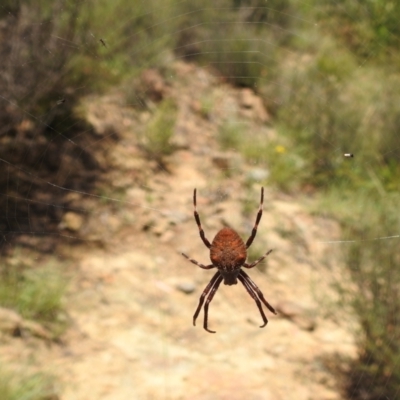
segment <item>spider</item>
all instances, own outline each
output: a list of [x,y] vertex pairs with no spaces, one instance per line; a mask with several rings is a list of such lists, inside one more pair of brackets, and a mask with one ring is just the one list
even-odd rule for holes
[[204,322],[203,326],[205,330],[211,333],[216,333],[208,328],[208,311],[209,305],[222,281],[227,285],[236,285],[238,279],[256,303],[264,323],[260,328],[266,327],[268,320],[262,308],[261,301],[272,313],[277,314],[274,308],[267,302],[259,288],[241,268],[253,268],[272,252],[271,250],[257,260],[249,264],[246,262],[247,254],[247,250],[251,245],[256,235],[259,222],[262,216],[263,209],[264,188],[261,188],[261,198],[259,208],[256,219],[252,232],[246,243],[241,238],[235,230],[226,227],[221,229],[216,235],[211,244],[206,237],[202,227],[196,205],[196,189],[194,189],[193,199],[194,209],[194,217],[198,227],[200,236],[206,247],[210,249],[210,257],[212,264],[208,265],[204,265],[182,253],[182,255],[194,264],[203,269],[208,269],[217,268],[218,270],[211,279],[201,295],[198,306],[193,316],[193,325],[195,326],[196,320],[203,305],[205,300],[204,311]]

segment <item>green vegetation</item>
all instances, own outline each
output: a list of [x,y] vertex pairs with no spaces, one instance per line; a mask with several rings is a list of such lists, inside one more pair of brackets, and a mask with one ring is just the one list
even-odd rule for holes
[[174,132],[174,128],[176,120],[177,109],[176,104],[169,100],[164,100],[158,107],[147,126],[144,137],[145,142],[144,146],[149,156],[158,160],[161,161],[162,157],[169,154],[173,151],[174,147],[171,141]]
[[[187,13],[181,13],[182,17],[179,23],[180,29],[175,52],[178,57],[184,57],[191,60],[195,60],[206,66],[210,66],[227,81],[235,85],[249,87],[256,89],[260,86],[263,78],[275,64],[275,53],[277,42],[287,35],[287,31],[280,29],[275,30],[272,22],[266,22],[267,18],[280,20],[284,15],[278,11],[284,8],[287,2],[282,2],[273,9],[272,5],[266,9],[260,2],[260,8],[247,8],[245,13],[238,3],[224,0],[215,8],[210,8],[208,3],[204,2],[203,7],[197,3],[197,8],[190,7],[191,11]],[[243,2],[242,7],[254,7],[254,5]],[[284,18],[284,24],[288,23],[288,18]],[[272,29],[262,29],[267,26]],[[232,8],[232,3],[236,3]]]
[[[362,186],[370,177],[360,171],[343,170],[332,164],[329,156],[334,146],[358,148],[357,157],[364,162],[376,162],[380,173],[385,175],[384,186],[393,187],[400,176],[400,170],[394,165],[390,150],[399,145],[397,131],[397,116],[400,111],[396,99],[400,86],[399,73],[392,65],[397,65],[400,28],[398,22],[400,8],[396,2],[375,1],[355,2],[349,0],[313,2],[301,5],[291,0],[266,2],[259,0],[220,0],[211,7],[206,1],[194,4],[169,0],[161,4],[154,0],[131,7],[126,0],[87,2],[66,5],[63,0],[26,1],[23,6],[6,1],[2,18],[10,11],[18,15],[17,25],[41,27],[30,32],[30,42],[19,36],[20,31],[5,23],[10,35],[8,43],[16,43],[12,62],[0,68],[1,75],[10,77],[1,94],[11,101],[18,98],[24,98],[23,111],[39,116],[51,108],[55,100],[74,87],[85,86],[83,94],[114,84],[129,76],[138,76],[145,68],[166,66],[172,57],[190,59],[212,67],[227,80],[238,86],[249,86],[265,95],[266,102],[277,116],[281,130],[278,135],[288,138],[290,149],[303,148],[283,169],[295,173],[271,174],[280,187],[286,176],[293,175],[291,187],[309,184],[320,186],[328,179],[345,179]],[[73,104],[78,98],[74,96],[49,116],[61,131],[73,122]],[[21,119],[16,113],[1,125],[8,130]],[[61,45],[68,42],[79,43],[78,47]],[[375,160],[376,154],[387,154],[383,159]],[[302,164],[302,173],[296,173],[297,164]],[[251,154],[256,151],[249,146],[244,152]],[[264,158],[264,162],[271,166],[274,161]],[[31,63],[32,58],[41,59],[41,63]],[[300,163],[298,156],[308,158]],[[7,50],[0,47],[0,55]],[[305,21],[316,21],[316,26]]]
[[35,374],[29,374],[17,372],[13,372],[1,370],[0,373],[0,391],[2,400],[50,400],[58,398],[55,388],[54,380],[51,376],[39,373]]
[[[274,62],[254,72],[253,81],[243,84],[250,86],[256,84],[276,118],[277,139],[272,140],[266,135],[247,132],[243,140],[244,123],[232,123],[222,126],[219,132],[219,140],[222,148],[239,150],[246,159],[258,165],[265,165],[270,172],[268,180],[289,192],[307,185],[323,189],[321,210],[339,219],[342,223],[344,239],[353,241],[340,247],[344,252],[345,276],[349,276],[349,281],[341,280],[337,287],[344,305],[350,307],[360,324],[360,330],[357,334],[360,357],[351,367],[346,388],[351,397],[372,400],[396,397],[400,390],[400,377],[398,366],[400,362],[400,285],[398,239],[400,220],[398,216],[400,169],[397,156],[400,143],[398,129],[400,117],[400,73],[398,69],[400,32],[399,27],[400,8],[393,2],[352,2],[344,0],[337,2],[316,2],[306,10],[305,4],[296,9],[318,22],[318,28],[297,22],[297,35],[285,41],[287,47],[278,47],[279,42],[275,41]],[[354,152],[357,162],[350,163],[343,159],[343,152]],[[260,32],[248,31],[247,45],[257,38]],[[378,240],[391,235],[396,235],[393,239]],[[226,53],[224,59],[236,61]],[[242,49],[243,59],[249,57]],[[244,83],[232,81],[240,86]],[[236,75],[233,71],[226,75]]]
[[[360,330],[355,334],[358,339],[359,359],[350,366],[351,370],[347,374],[347,392],[351,398],[374,400],[396,397],[400,390],[400,376],[398,367],[400,360],[400,322],[398,318],[400,307],[400,283],[398,247],[398,238],[382,240],[378,239],[399,234],[400,219],[398,214],[400,167],[394,150],[400,147],[400,137],[398,133],[400,74],[394,67],[400,53],[393,47],[399,38],[397,30],[389,27],[393,18],[398,19],[400,12],[394,4],[385,2],[374,2],[376,8],[371,12],[372,2],[315,2],[312,12],[317,20],[320,16],[318,40],[304,27],[304,37],[291,42],[293,53],[289,55],[282,54],[281,71],[276,85],[272,88],[265,87],[265,93],[273,97],[279,106],[275,108],[279,134],[286,139],[290,150],[294,149],[302,161],[301,174],[292,175],[298,187],[307,184],[323,188],[320,211],[337,218],[342,224],[344,240],[351,240],[337,248],[343,250],[345,270],[337,287],[343,305],[350,308],[360,324]],[[342,154],[344,149],[352,152],[357,148],[356,163],[347,163]],[[387,36],[382,26],[378,29],[378,20],[392,32]],[[387,11],[390,7],[392,14],[389,19]],[[378,8],[382,18],[377,17]]]
[[63,299],[66,289],[66,280],[61,271],[53,262],[41,268],[29,269],[20,265],[3,267],[2,276],[0,283],[0,306],[13,309],[27,319],[36,320],[47,326],[55,337],[62,333],[66,326],[66,322],[63,313]]
[[200,101],[200,112],[203,117],[204,118],[208,119],[215,105],[215,102],[213,98],[209,96],[204,96]]
[[[397,28],[392,25],[398,8],[393,2],[367,2],[365,6],[359,2],[319,2],[297,5],[293,2],[268,3],[267,8],[263,2],[233,1],[234,8],[228,8],[230,2],[222,2],[228,9],[216,16],[211,9],[195,9],[179,22],[188,41],[175,49],[179,55],[195,59],[206,65],[211,65],[224,77],[235,85],[251,87],[263,94],[266,103],[277,117],[279,141],[271,145],[270,139],[247,140],[247,145],[241,145],[236,131],[241,127],[221,127],[218,137],[223,148],[234,147],[241,150],[246,158],[267,165],[272,171],[270,180],[288,191],[307,185],[323,187],[327,181],[350,182],[358,188],[370,183],[370,171],[354,168],[332,160],[332,149],[357,149],[357,161],[370,164],[379,176],[384,176],[383,186],[390,190],[396,190],[400,174],[400,170],[392,150],[400,145],[396,122],[400,112],[397,99],[399,91],[400,74],[391,65],[397,65],[398,54],[393,45],[398,41]],[[357,36],[357,41],[371,50],[366,59],[354,49],[352,40],[345,47],[342,35],[345,31]],[[279,146],[283,140],[287,157],[277,158],[272,148]],[[316,25],[307,23],[296,17],[303,14]],[[345,28],[337,29],[346,17]],[[360,15],[366,17],[361,22]]]
[[282,135],[280,140],[265,139],[269,135],[264,131],[252,132],[251,126],[241,121],[226,121],[219,127],[217,139],[222,149],[236,151],[242,154],[247,161],[255,165],[267,167],[269,171],[268,182],[276,184],[280,188],[284,190],[290,191],[298,187],[298,182],[306,180],[307,169],[309,161],[303,156],[308,149],[305,145],[296,148],[289,140]]
[[328,50],[321,49],[316,56],[294,70],[288,68],[284,70],[282,80],[290,87],[290,91],[280,93],[281,101],[284,105],[278,112],[279,121],[285,135],[297,146],[307,148],[307,169],[302,177],[306,182],[319,186],[330,180],[351,181],[355,187],[364,187],[370,183],[370,175],[368,170],[350,169],[343,168],[343,164],[336,164],[332,158],[333,149],[357,149],[357,159],[359,163],[373,165],[378,174],[386,176],[383,184],[387,189],[392,190],[398,187],[396,183],[400,177],[400,169],[396,167],[395,155],[391,150],[399,146],[399,138],[396,124],[400,111],[396,98],[399,89],[400,77],[394,74],[383,76],[385,72],[373,67],[366,68],[359,70],[349,54],[334,49]]
[[[207,2],[192,4],[170,0],[161,5],[154,0],[130,7],[126,0],[93,2],[89,1],[63,7],[64,1],[42,0],[34,3],[28,0],[16,24],[41,26],[44,32],[32,31],[29,42],[18,36],[19,29],[10,30],[10,43],[17,43],[13,62],[0,68],[0,72],[11,79],[2,92],[6,99],[24,98],[23,111],[38,115],[45,113],[68,88],[85,86],[85,92],[105,88],[129,76],[137,76],[144,68],[165,66],[174,52],[176,58],[193,59],[216,70],[227,80],[238,86],[249,86],[262,93],[276,115],[281,129],[278,133],[292,144],[289,149],[303,148],[283,168],[287,173],[272,173],[271,179],[282,187],[286,177],[292,176],[290,188],[307,184],[319,186],[328,179],[345,179],[362,186],[370,177],[361,171],[344,170],[332,164],[329,156],[333,147],[358,148],[357,158],[365,162],[374,162],[385,177],[384,185],[392,188],[400,177],[400,172],[393,162],[390,150],[399,145],[397,131],[397,116],[400,111],[396,97],[400,87],[400,76],[388,61],[396,61],[399,29],[397,25],[399,8],[394,2],[368,1],[364,4],[345,0],[333,3],[326,1],[300,5],[289,0],[268,2],[240,0],[221,0],[211,8]],[[74,96],[50,116],[61,131],[72,124]],[[12,120],[4,121],[3,126],[10,128],[21,120],[17,112]],[[360,69],[360,59],[365,49],[369,49],[368,63]],[[244,151],[247,157],[258,157],[251,143]],[[303,14],[320,25],[315,27],[297,17]],[[62,45],[57,38],[80,44],[79,48]],[[263,156],[264,163],[271,167],[276,160]],[[148,141],[156,146],[164,141],[156,139]],[[14,13],[17,6],[7,1],[8,6]],[[262,143],[257,148],[269,149],[271,145]],[[375,160],[376,154],[387,154],[383,159]],[[32,58],[40,58],[42,63],[31,63]],[[161,7],[162,12],[156,13],[150,11]],[[9,68],[13,65],[22,65],[21,69]],[[52,84],[40,85],[45,79]],[[304,170],[297,174],[298,164]],[[44,33],[49,43],[42,42]],[[160,153],[160,148],[155,148],[154,153]]]
[[268,43],[252,33],[252,29],[245,25],[241,26],[237,24],[232,24],[220,27],[221,30],[228,30],[229,34],[226,39],[222,39],[222,32],[219,33],[221,40],[211,40],[207,43],[205,55],[202,60],[205,64],[213,66],[226,80],[237,86],[251,87],[256,88],[259,84],[261,78],[268,63],[272,63],[274,59],[271,53],[266,57],[265,53]]
[[[350,375],[355,380],[348,385],[354,396],[364,390],[370,400],[395,397],[400,390],[400,337],[398,316],[400,309],[397,240],[368,240],[398,234],[400,223],[396,209],[400,178],[399,150],[400,92],[400,2],[380,0],[350,0],[297,2],[293,0],[216,0],[212,5],[207,1],[150,0],[133,4],[127,0],[70,2],[59,0],[43,0],[16,2],[6,0],[0,9],[1,29],[0,58],[8,61],[0,65],[0,106],[0,157],[16,157],[9,161],[18,168],[2,173],[3,201],[0,208],[11,208],[11,200],[22,184],[21,171],[33,171],[33,176],[41,176],[36,167],[53,163],[43,157],[50,142],[62,138],[56,145],[60,149],[75,132],[70,130],[78,118],[73,110],[79,97],[136,76],[149,67],[163,68],[176,58],[200,62],[234,85],[250,87],[262,95],[270,113],[275,117],[273,139],[265,129],[250,133],[241,121],[226,122],[219,127],[218,138],[221,148],[239,151],[249,162],[266,167],[269,172],[268,181],[287,191],[310,187],[328,189],[323,193],[324,211],[342,221],[344,236],[356,240],[345,247],[345,262],[351,285],[338,287],[345,303],[350,306],[360,321],[359,344],[360,359]],[[60,314],[65,286],[54,268],[32,271],[10,268],[4,269],[0,287],[0,304],[15,309],[25,317],[52,325]],[[149,156],[159,161],[174,150],[172,139],[177,112],[175,103],[165,100],[149,111],[153,113],[143,137],[143,146]],[[27,211],[25,201],[15,206],[15,215],[21,216],[21,221],[34,217],[33,207]],[[23,133],[19,126],[30,117],[33,132]],[[356,152],[355,162],[350,163],[342,157],[342,152]],[[201,112],[207,117],[212,103],[205,99]],[[42,147],[33,147],[31,137],[45,141]],[[62,107],[53,107],[59,98],[68,97]],[[46,170],[46,180],[58,184]],[[92,150],[87,141],[81,147]],[[19,151],[25,145],[33,151]],[[49,198],[48,203],[62,204]],[[70,167],[80,169],[79,162]]]
[[[79,117],[74,112],[74,107],[79,101],[80,96],[85,96],[94,91],[104,90],[128,77],[136,76],[145,69],[152,66],[161,66],[169,59],[174,45],[174,37],[176,18],[175,1],[170,0],[162,6],[155,0],[140,2],[134,6],[127,0],[70,2],[63,0],[28,0],[23,2],[15,2],[7,1],[0,9],[0,18],[2,22],[2,37],[7,39],[0,42],[0,58],[8,61],[0,64],[0,75],[8,79],[0,79],[0,91],[2,95],[0,102],[0,134],[15,131],[22,120],[29,119],[32,126],[31,130],[44,135],[48,140],[69,137],[71,125],[75,127]],[[55,106],[61,97],[64,101],[61,106]],[[159,15],[148,11],[162,9]],[[11,111],[5,112],[11,105],[16,105]],[[46,116],[40,118],[33,116]]]
[[393,50],[398,51],[400,40],[400,27],[398,23],[398,18],[400,14],[400,4],[396,1],[374,0],[359,1],[345,0],[341,0],[333,2],[328,0],[313,2],[318,16],[331,31],[336,33],[343,43],[361,57],[369,57],[373,54],[384,58]]
[[222,149],[226,150],[230,149],[231,150],[240,150],[240,149],[245,141],[244,137],[246,134],[246,125],[239,121],[229,120],[231,121],[226,121],[219,127],[217,139]]
[[[344,200],[341,193],[332,193],[324,205],[341,221],[345,240],[359,239],[346,244],[344,248],[344,260],[346,267],[343,276],[349,277],[336,282],[336,286],[341,296],[342,305],[350,307],[360,324],[360,329],[356,334],[359,350],[359,360],[352,365],[352,372],[348,375],[347,390],[358,398],[376,399],[387,398],[395,398],[400,388],[400,371],[398,367],[400,360],[400,260],[398,248],[398,237],[391,239],[381,239],[399,233],[400,220],[398,209],[400,198],[398,194],[381,196],[377,191],[360,191]],[[362,393],[368,389],[368,397],[362,397]]]

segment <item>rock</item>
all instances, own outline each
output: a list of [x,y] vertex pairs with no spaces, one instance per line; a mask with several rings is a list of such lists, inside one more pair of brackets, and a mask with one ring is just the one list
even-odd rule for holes
[[173,241],[175,237],[175,233],[171,230],[169,230],[160,235],[160,242],[163,243],[167,243]]
[[108,135],[112,132],[115,132],[115,127],[112,121],[107,117],[108,109],[103,105],[96,104],[96,108],[91,109],[91,112],[88,112],[85,117],[87,122],[92,125],[96,134],[103,137]]
[[117,178],[112,180],[112,186],[115,188],[125,190],[131,187],[132,183],[132,179],[128,176],[121,176]]
[[196,285],[192,282],[181,282],[177,284],[176,283],[176,288],[180,291],[186,294],[190,294],[194,292],[196,289]]
[[148,69],[143,72],[140,79],[143,89],[145,93],[152,101],[157,102],[161,101],[164,97],[167,91],[167,87],[165,83],[164,79],[159,72],[155,69]]
[[257,120],[263,123],[267,122],[270,118],[263,104],[262,99],[258,96],[249,88],[246,88],[240,91],[239,98],[240,114],[245,117]]
[[239,103],[242,108],[253,108],[255,104],[255,101],[256,97],[254,93],[251,89],[248,88],[242,89],[239,94]]
[[150,227],[151,231],[157,236],[160,236],[166,232],[169,228],[169,221],[165,218],[160,217],[156,219],[152,221],[151,220]]
[[180,225],[189,219],[189,216],[185,213],[179,210],[175,209],[172,210],[167,212],[163,212],[162,215],[168,219],[170,224],[173,225]]
[[226,170],[229,169],[230,165],[230,160],[228,156],[227,155],[219,154],[218,155],[214,155],[212,159],[214,165],[218,167],[218,168],[222,170]]
[[[169,233],[171,232],[170,227],[174,225],[181,225],[185,221],[189,219],[189,216],[185,213],[184,213],[179,210],[173,210],[166,212],[162,212],[158,217],[146,222],[143,228],[144,230],[149,229],[156,235],[160,237],[164,237],[163,242],[168,241],[171,237]],[[164,236],[165,234],[169,234],[165,237]]]
[[34,336],[47,340],[51,340],[51,334],[40,324],[34,321],[25,320],[16,312],[10,309],[0,307],[0,331],[13,336],[20,336],[22,331],[26,332]]
[[239,169],[240,165],[240,159],[237,155],[224,152],[215,152],[212,156],[212,161],[214,165],[220,169],[225,171],[228,170],[235,168],[235,169]]
[[23,319],[22,318],[19,314],[12,310],[6,308],[0,307],[0,331],[8,334],[15,335],[15,334],[20,328],[22,324]]
[[50,332],[45,329],[42,325],[34,321],[25,320],[24,322],[23,320],[22,328],[23,330],[28,332],[32,335],[42,339],[51,340],[52,336]]
[[68,229],[72,231],[76,232],[80,230],[83,224],[84,220],[83,216],[74,212],[69,212],[65,213],[59,226],[60,229]]
[[308,331],[313,331],[316,327],[316,319],[313,310],[305,308],[305,307],[293,302],[289,301],[284,301],[279,303],[276,307],[277,310],[280,315],[290,320],[294,323],[301,329]]
[[261,168],[254,168],[247,172],[247,178],[248,180],[257,181],[263,181],[267,179],[269,175],[269,171],[267,169]]
[[191,137],[193,133],[199,130],[198,122],[191,119],[178,118],[180,115],[185,114],[185,110],[180,109],[177,122],[175,126],[174,133],[170,140],[171,145],[172,145],[178,149],[188,149],[192,146],[192,141]]
[[190,107],[193,112],[200,114],[202,110],[201,102],[199,100],[195,99],[190,102]]

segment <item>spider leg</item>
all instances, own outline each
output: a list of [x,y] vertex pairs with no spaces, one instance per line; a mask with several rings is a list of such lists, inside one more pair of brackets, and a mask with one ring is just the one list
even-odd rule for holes
[[261,302],[260,301],[250,284],[249,284],[243,276],[239,275],[238,278],[246,289],[247,291],[256,303],[257,306],[262,317],[264,324],[259,327],[262,328],[266,326],[268,322],[268,320],[262,308]]
[[245,263],[244,262],[243,267],[248,268],[252,268],[254,267],[266,258],[273,250],[271,249],[264,255],[257,260],[250,264]]
[[193,316],[193,323],[194,327],[196,325],[195,323],[202,306],[204,302],[205,297],[207,296],[214,285],[216,280],[221,276],[218,270],[211,279],[210,281],[204,290],[200,297],[199,303],[194,315]]
[[257,215],[255,224],[252,230],[252,232],[249,238],[246,243],[246,248],[249,248],[253,241],[256,235],[259,222],[260,222],[262,216],[263,210],[264,193],[264,189],[262,186],[261,191],[261,196],[259,208]]
[[216,280],[214,285],[211,290],[209,295],[204,306],[204,321],[203,328],[210,333],[216,333],[216,331],[212,331],[208,329],[208,310],[209,304],[212,300],[219,286],[223,279],[222,275],[221,274]]
[[203,269],[211,269],[216,267],[212,264],[206,266],[193,259],[192,259],[185,254],[184,253],[180,253],[191,262],[199,267]]
[[197,189],[194,189],[193,199],[194,209],[194,216],[199,229],[199,233],[202,240],[206,247],[209,248],[211,247],[211,244],[205,236],[205,234],[203,228],[202,228],[199,215],[197,211],[197,207],[196,194]]
[[273,314],[277,315],[277,313],[275,309],[268,303],[264,297],[263,293],[261,291],[258,287],[251,279],[243,270],[240,270],[239,275],[240,276],[242,276],[251,286],[254,292],[257,293],[258,297]]

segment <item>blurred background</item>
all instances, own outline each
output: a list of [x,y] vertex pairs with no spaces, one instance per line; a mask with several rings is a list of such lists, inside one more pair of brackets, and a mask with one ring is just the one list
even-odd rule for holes
[[[400,220],[398,208],[400,183],[400,2],[369,0],[314,1],[274,0],[165,0],[129,1],[3,0],[0,6],[0,309],[0,399],[330,399],[383,400],[400,398],[400,270],[399,266]],[[257,212],[261,187],[265,187],[264,214],[248,257],[251,262],[272,248],[273,252],[249,274],[278,312],[263,330],[256,305],[242,286],[221,286],[210,307],[209,327],[218,332],[212,335],[202,329],[202,312],[194,328],[191,319],[199,298],[212,275],[190,263],[179,254],[184,252],[205,265],[210,255],[200,239],[193,215],[193,189],[197,187],[198,209],[209,241],[224,225],[233,228],[246,240],[252,229]]]

